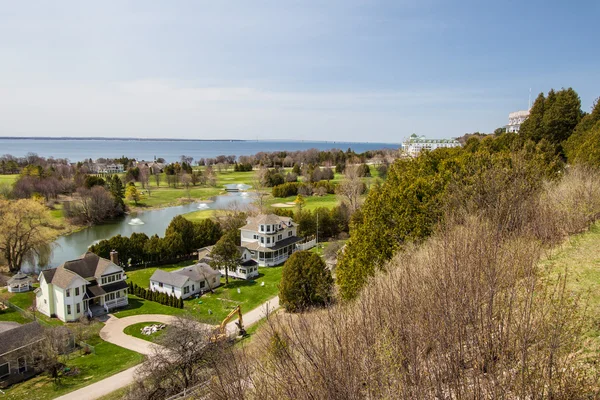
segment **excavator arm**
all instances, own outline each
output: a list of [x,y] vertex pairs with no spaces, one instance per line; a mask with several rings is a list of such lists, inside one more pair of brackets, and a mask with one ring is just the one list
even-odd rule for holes
[[236,314],[238,315],[238,321],[235,323],[238,327],[240,336],[245,336],[245,331],[243,327],[243,321],[242,317],[241,306],[238,306],[229,313],[224,319],[221,323],[219,327],[220,336],[226,335],[226,327],[229,322],[233,319]]

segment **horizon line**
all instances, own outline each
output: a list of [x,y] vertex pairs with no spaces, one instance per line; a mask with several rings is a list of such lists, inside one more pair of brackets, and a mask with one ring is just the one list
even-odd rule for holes
[[0,140],[6,140],[10,139],[19,140],[102,140],[125,141],[182,141],[219,142],[294,142],[299,143],[303,142],[318,143],[347,143],[351,144],[355,143],[392,144],[402,144],[399,142],[358,141],[320,140],[279,139],[199,139],[177,138],[150,138],[128,137],[118,138],[120,137],[110,137],[96,136],[92,137],[70,136],[0,136]]

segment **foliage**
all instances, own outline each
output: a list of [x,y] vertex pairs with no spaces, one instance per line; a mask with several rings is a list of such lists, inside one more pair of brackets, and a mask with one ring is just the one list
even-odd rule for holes
[[314,306],[323,306],[330,302],[333,285],[333,279],[324,262],[319,255],[308,251],[298,251],[291,256],[284,264],[282,278],[279,288],[279,296],[282,306],[287,310],[293,312],[301,311]]
[[134,283],[130,282],[128,284],[128,293],[136,296],[143,299],[156,302],[165,305],[176,308],[183,309],[184,307],[184,303],[183,299],[176,297],[174,294],[172,295],[166,293],[154,291],[141,287]]
[[554,146],[558,154],[563,154],[562,144],[569,138],[583,116],[581,109],[581,102],[579,96],[571,87],[557,92],[551,89],[546,98],[541,92],[530,111],[529,118],[521,124],[520,133],[524,140],[531,140],[537,143],[538,142],[545,139],[550,145]]
[[19,271],[25,258],[41,252],[47,248],[51,242],[54,228],[50,224],[50,216],[45,206],[34,200],[24,199],[12,201],[0,199],[0,256],[7,264],[10,272],[15,273]]
[[573,134],[565,144],[565,151],[569,162],[586,164],[594,166],[600,166],[600,99],[597,99],[592,111],[590,114],[585,115],[577,126]]
[[225,274],[226,284],[229,284],[229,271],[235,271],[239,263],[240,255],[237,245],[228,235],[224,235],[215,245],[212,249],[211,254],[212,259],[211,266],[216,269],[225,269]]
[[127,200],[132,201],[137,205],[143,198],[143,196],[137,188],[133,182],[130,182],[127,187],[126,189],[126,193],[125,195]]
[[[469,204],[471,212],[477,212],[482,207],[494,204],[508,206],[512,205],[509,193],[524,195],[531,194],[541,187],[543,178],[554,177],[560,170],[561,163],[554,154],[554,148],[542,139],[537,145],[529,141],[519,150],[516,135],[504,134],[497,137],[470,138],[464,148],[441,149],[421,154],[418,158],[397,160],[390,168],[387,179],[382,185],[371,189],[360,214],[353,221],[346,250],[340,257],[337,269],[337,278],[342,296],[347,299],[355,296],[368,278],[408,242],[419,241],[430,235],[448,207]],[[495,212],[506,214],[506,208],[498,207]],[[515,189],[514,182],[522,182],[523,186]],[[494,208],[485,208],[491,212]]]

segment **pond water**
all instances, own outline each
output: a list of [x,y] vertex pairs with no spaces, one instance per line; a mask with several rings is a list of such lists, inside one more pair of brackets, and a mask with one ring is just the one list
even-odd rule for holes
[[[135,232],[144,233],[150,236],[157,234],[162,237],[171,221],[175,216],[205,209],[224,210],[233,208],[242,209],[247,208],[253,201],[252,194],[245,192],[237,192],[213,197],[207,201],[198,201],[183,205],[129,214],[125,218],[115,222],[90,227],[69,235],[59,237],[52,245],[53,251],[47,267],[56,267],[66,261],[75,259],[85,253],[90,246],[104,239],[108,239],[116,235],[129,236]],[[23,272],[29,273],[41,269],[33,265],[24,263],[22,267]]]

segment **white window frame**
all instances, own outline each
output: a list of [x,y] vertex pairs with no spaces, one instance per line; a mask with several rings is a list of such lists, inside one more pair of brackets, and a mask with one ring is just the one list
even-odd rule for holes
[[71,309],[71,305],[67,305],[67,315],[71,315],[72,314],[71,311],[72,311]]

